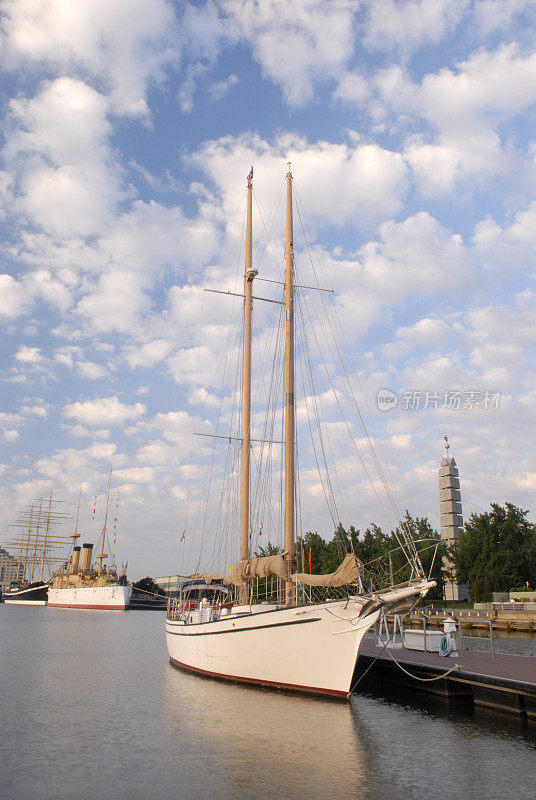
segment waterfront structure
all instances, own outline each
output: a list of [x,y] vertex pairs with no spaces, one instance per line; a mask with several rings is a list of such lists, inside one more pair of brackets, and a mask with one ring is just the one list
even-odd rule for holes
[[19,580],[22,570],[22,564],[18,559],[10,555],[8,551],[0,547],[0,591],[3,593],[10,588],[11,583],[15,583]]
[[[459,544],[459,533],[463,526],[463,521],[461,497],[459,471],[453,456],[449,455],[449,448],[448,437],[444,436],[445,446],[445,454],[441,461],[439,469],[439,488],[441,537],[446,543],[449,548],[457,548]],[[468,600],[468,591],[466,585],[458,582],[454,564],[449,557],[445,556],[443,560],[443,566],[446,572],[446,577],[444,585],[444,600],[451,602]]]
[[155,578],[155,583],[162,588],[165,595],[171,597],[177,597],[183,585],[192,578],[179,575],[169,575]]

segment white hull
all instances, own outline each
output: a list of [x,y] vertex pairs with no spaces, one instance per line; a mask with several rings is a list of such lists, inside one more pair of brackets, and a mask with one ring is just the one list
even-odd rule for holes
[[4,599],[4,603],[7,604],[28,605],[33,606],[44,606],[47,604],[46,600],[35,601],[31,600],[8,599]]
[[424,594],[432,584],[422,581],[420,585],[383,593],[364,606],[363,598],[238,615],[233,613],[211,622],[188,622],[166,618],[166,637],[169,656],[173,664],[184,669],[217,678],[344,698],[348,696],[362,638],[378,618],[382,607],[386,610],[397,607],[401,601]]
[[125,610],[130,600],[132,588],[128,586],[113,585],[111,586],[79,587],[73,587],[57,589],[49,588],[48,595],[48,607],[105,610]]
[[170,659],[176,666],[214,677],[288,689],[345,697],[350,690],[353,672],[362,638],[378,618],[379,609],[356,622],[355,618],[362,608],[351,601],[277,610],[238,616],[230,615],[218,621],[187,625],[182,621],[166,620],[166,637]]

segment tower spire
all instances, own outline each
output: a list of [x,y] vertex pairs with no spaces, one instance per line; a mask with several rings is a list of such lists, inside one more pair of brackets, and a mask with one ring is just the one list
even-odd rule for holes
[[[439,488],[441,537],[449,548],[457,548],[459,541],[459,533],[463,526],[463,522],[459,475],[459,470],[453,457],[449,455],[450,446],[446,434],[444,440],[445,454],[442,459],[439,469]],[[458,582],[454,565],[447,555],[443,560],[443,565],[447,575],[444,590],[445,600],[450,601],[466,600],[468,596],[466,586]]]

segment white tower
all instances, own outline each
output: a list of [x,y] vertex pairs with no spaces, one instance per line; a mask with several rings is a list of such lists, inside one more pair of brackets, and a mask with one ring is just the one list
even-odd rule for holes
[[[459,474],[458,468],[453,457],[449,455],[449,445],[447,436],[444,436],[446,453],[442,459],[439,469],[439,488],[441,537],[449,547],[457,547],[459,542],[459,531],[463,526],[463,522]],[[449,601],[463,601],[468,599],[467,587],[457,582],[454,563],[446,556],[443,560],[443,566],[448,575],[444,587],[444,600]]]

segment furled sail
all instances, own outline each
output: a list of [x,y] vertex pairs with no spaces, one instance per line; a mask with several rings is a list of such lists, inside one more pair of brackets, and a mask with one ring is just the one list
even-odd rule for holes
[[265,578],[271,576],[276,576],[288,581],[288,573],[286,568],[284,556],[280,554],[252,559],[245,559],[234,564],[228,573],[224,574],[203,574],[204,583],[210,584],[214,580],[222,580],[224,585],[243,586],[246,580],[256,578]]
[[362,563],[355,555],[350,553],[346,555],[345,559],[333,573],[321,575],[317,575],[305,573],[296,573],[291,579],[298,583],[310,586],[325,587],[338,587],[358,582],[359,578],[364,575],[364,567]]

